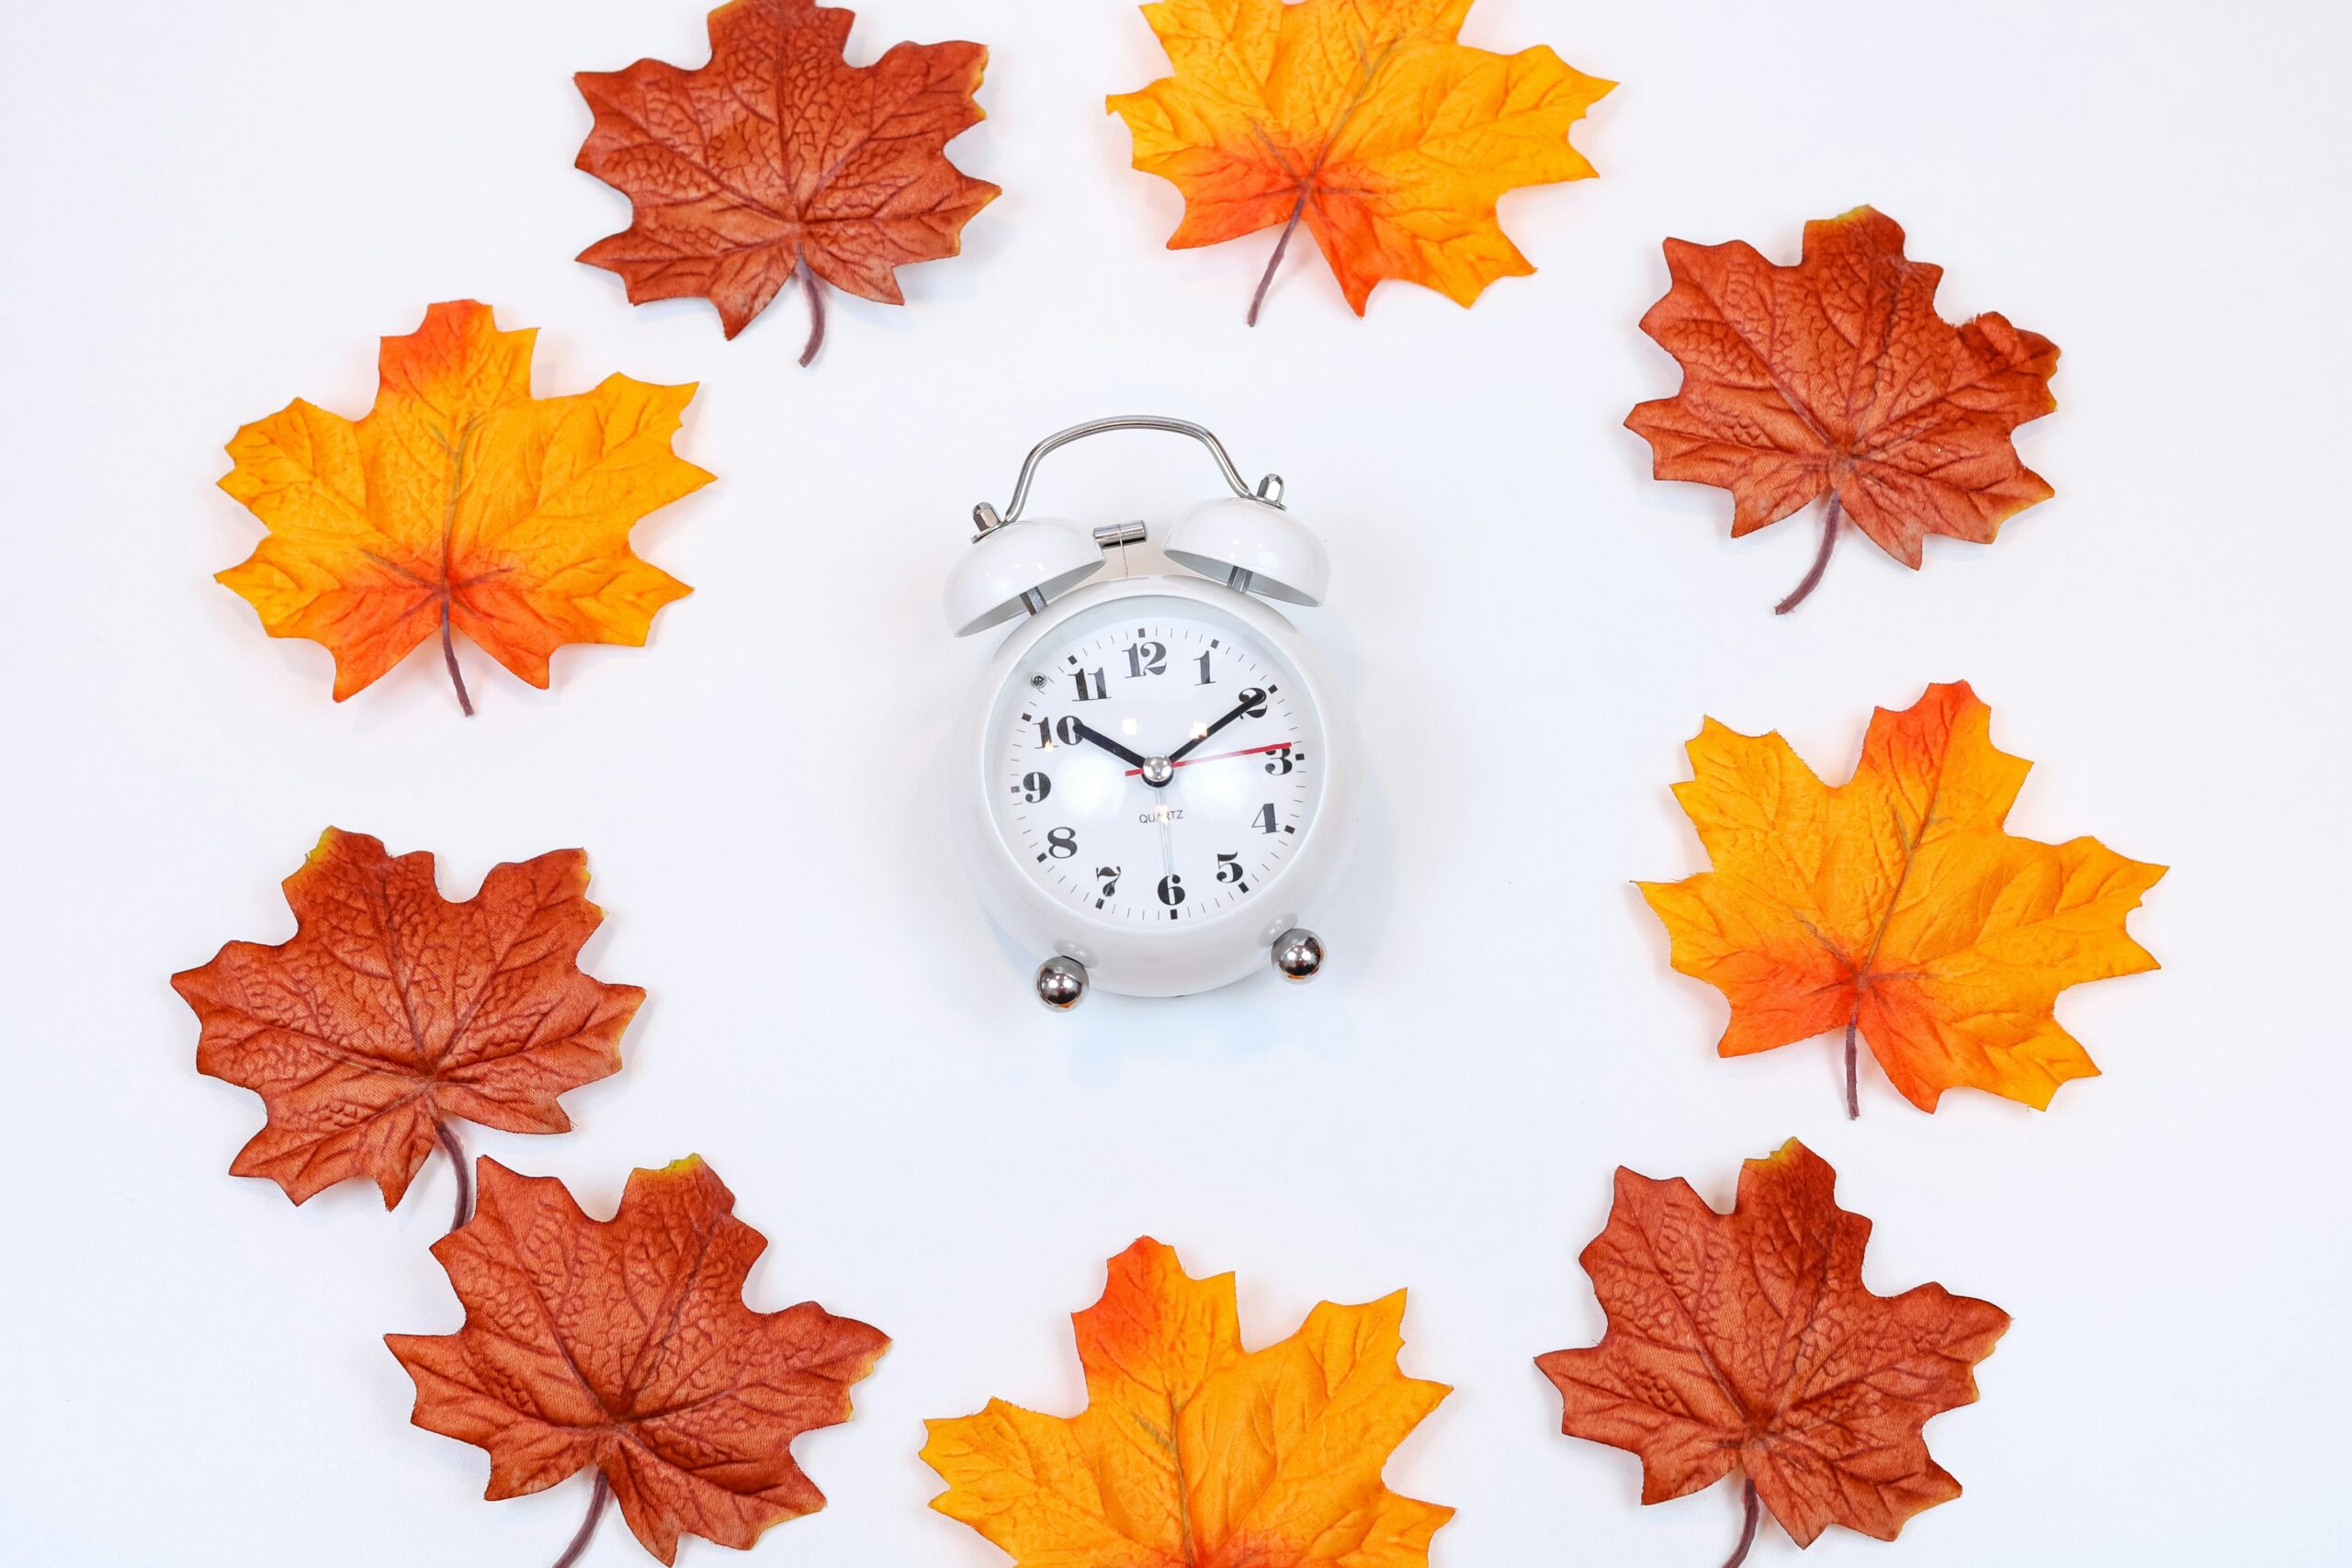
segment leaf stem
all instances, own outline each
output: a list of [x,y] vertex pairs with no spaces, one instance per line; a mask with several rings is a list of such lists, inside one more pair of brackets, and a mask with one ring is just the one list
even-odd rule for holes
[[1298,199],[1274,249],[1254,293],[1246,319],[1246,325],[1256,326],[1264,301],[1293,235],[1301,221],[1307,198],[1307,189],[1303,186]]
[[585,1551],[611,1495],[611,1484],[605,1473],[600,1467],[596,1473],[587,1513],[574,1536],[552,1568],[572,1568]]
[[823,282],[814,275],[804,254],[797,265],[796,276],[803,287],[810,319],[810,332],[798,363],[803,367],[809,367],[824,343],[827,322]]
[[1759,1522],[1759,1498],[1753,1480],[1743,1477],[1744,1524],[1741,1535],[1733,1552],[1724,1564],[1724,1568],[1739,1568],[1747,1556],[1757,1535]]
[[446,664],[465,716],[470,717],[474,713],[454,649],[449,601],[445,591],[440,606],[440,637]]
[[[1247,324],[1255,327],[1265,297],[1308,201],[1314,197],[1319,175],[1356,114],[1367,101],[1381,73],[1397,46],[1393,43],[1377,56],[1368,57],[1363,53],[1364,41],[1357,39],[1359,78],[1353,96],[1336,119],[1304,175],[1299,177],[1300,195],[1255,292],[1247,318]],[[1287,175],[1291,166],[1261,128],[1258,132]]]
[[1775,606],[1775,615],[1786,615],[1805,600],[1822,580],[1841,528],[1844,515],[1839,496],[1833,489],[1823,516],[1823,525],[1820,544],[1811,568],[1793,591]]
[[435,1134],[451,1163],[456,1181],[456,1192],[450,1231],[454,1232],[467,1224],[472,1216],[474,1199],[470,1166],[465,1148],[455,1127],[447,1119],[436,1119],[435,1124]]
[[1849,1018],[1845,1032],[1844,1057],[1847,1109],[1849,1120],[1859,1120],[1857,1034],[1860,1005],[1858,997],[1855,1011]]

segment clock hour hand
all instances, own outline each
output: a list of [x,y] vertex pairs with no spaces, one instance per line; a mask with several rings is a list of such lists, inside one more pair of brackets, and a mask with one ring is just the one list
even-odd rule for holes
[[1073,720],[1080,737],[1127,762],[1135,769],[1140,770],[1146,765],[1146,759],[1140,754],[1103,735],[1087,725],[1081,720]]
[[1266,702],[1267,693],[1255,687],[1244,689],[1238,705],[1207,726],[1182,746],[1168,754],[1167,761],[1171,765],[1178,763],[1205,740],[1245,716],[1262,709]]

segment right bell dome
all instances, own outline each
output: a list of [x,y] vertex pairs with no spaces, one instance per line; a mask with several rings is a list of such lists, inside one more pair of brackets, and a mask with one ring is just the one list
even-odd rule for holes
[[1319,605],[1328,592],[1329,560],[1322,543],[1307,526],[1287,512],[1266,502],[1237,497],[1220,497],[1192,508],[1176,522],[1165,546],[1166,555],[1185,568],[1240,590],[1302,605]]

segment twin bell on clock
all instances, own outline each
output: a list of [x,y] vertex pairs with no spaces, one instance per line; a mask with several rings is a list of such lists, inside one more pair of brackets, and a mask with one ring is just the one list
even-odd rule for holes
[[[1317,652],[1268,600],[1313,607],[1326,595],[1329,559],[1317,536],[1284,508],[1277,474],[1250,488],[1209,430],[1174,418],[1120,415],[1054,434],[1029,453],[1003,513],[985,502],[973,510],[979,532],[948,575],[944,608],[958,637],[1020,618],[981,677],[972,724],[959,743],[956,815],[963,856],[991,918],[1040,960],[1035,992],[1048,1007],[1067,1011],[1095,987],[1137,996],[1178,996],[1234,983],[1268,964],[1289,980],[1311,979],[1324,964],[1323,943],[1307,923],[1330,896],[1348,852],[1357,763],[1343,696]],[[1127,551],[1150,538],[1142,522],[1094,526],[1023,514],[1038,462],[1056,448],[1098,434],[1135,429],[1190,435],[1213,456],[1230,491],[1185,511],[1155,544],[1181,571],[1129,574]]]

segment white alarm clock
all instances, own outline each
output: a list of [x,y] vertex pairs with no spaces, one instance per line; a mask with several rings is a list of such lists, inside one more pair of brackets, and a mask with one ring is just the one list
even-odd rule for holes
[[[1175,996],[1222,987],[1269,965],[1292,981],[1310,979],[1324,964],[1323,942],[1306,922],[1318,919],[1350,850],[1358,762],[1343,694],[1316,650],[1267,598],[1313,607],[1327,592],[1328,558],[1315,534],[1284,509],[1277,474],[1249,490],[1214,434],[1189,421],[1126,415],[1079,424],[1042,441],[1025,459],[1004,513],[983,502],[973,510],[979,531],[948,578],[944,606],[959,637],[1025,615],[987,667],[955,764],[956,816],[963,855],[990,917],[1041,960],[1035,982],[1041,1001],[1063,1011],[1095,987],[1137,996]],[[1069,441],[1120,429],[1189,434],[1213,454],[1232,493],[1193,507],[1169,529],[1161,552],[1183,570],[1080,584],[1148,537],[1140,522],[1088,529],[1069,521],[1021,516],[1038,461]]]

